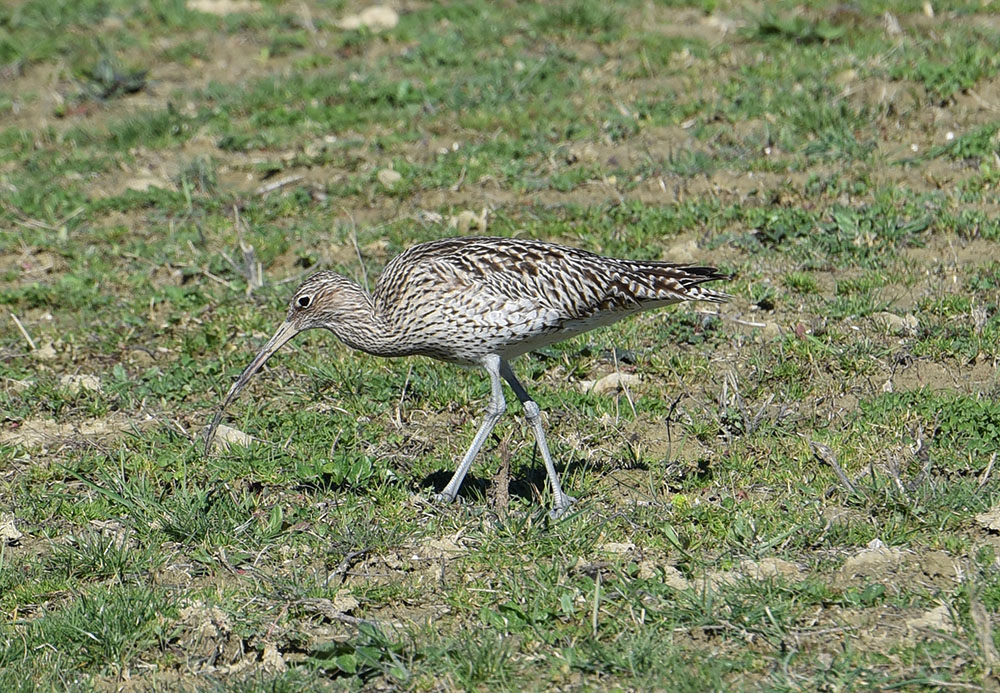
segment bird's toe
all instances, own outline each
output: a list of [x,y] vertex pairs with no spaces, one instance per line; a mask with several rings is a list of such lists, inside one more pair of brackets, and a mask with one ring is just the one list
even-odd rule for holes
[[563,495],[560,503],[557,504],[549,513],[551,519],[556,520],[560,519],[565,516],[565,515],[576,501],[576,498],[567,495]]

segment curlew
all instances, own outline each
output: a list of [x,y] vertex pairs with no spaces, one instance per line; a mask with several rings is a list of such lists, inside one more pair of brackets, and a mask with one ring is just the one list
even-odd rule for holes
[[522,354],[614,322],[632,314],[688,300],[723,302],[728,295],[701,287],[704,282],[728,278],[713,267],[605,257],[587,251],[540,241],[506,238],[470,237],[438,240],[413,246],[388,263],[370,294],[351,279],[330,271],[320,271],[304,281],[291,299],[286,319],[236,380],[209,427],[206,438],[206,453],[226,407],[259,369],[283,345],[305,329],[327,328],[347,346],[383,357],[422,355],[461,365],[483,367],[490,377],[491,393],[484,419],[456,470],[438,498],[454,501],[472,462],[506,408],[501,380],[505,380],[521,403],[543,460],[553,495],[553,518],[562,515],[575,499],[564,493],[547,445],[539,408],[513,373],[509,362]]

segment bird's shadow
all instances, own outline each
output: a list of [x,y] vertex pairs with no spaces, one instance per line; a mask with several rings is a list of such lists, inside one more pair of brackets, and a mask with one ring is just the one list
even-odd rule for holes
[[[533,501],[539,499],[548,484],[547,475],[540,459],[537,464],[519,468],[516,474],[512,473],[509,479],[508,496]],[[648,470],[649,466],[645,462],[628,459],[609,459],[601,461],[572,460],[564,464],[555,463],[557,473],[562,480],[567,469],[584,469],[603,475],[622,470]],[[495,477],[477,476],[471,470],[463,482],[458,497],[467,498],[487,499],[492,486],[499,482]],[[442,469],[428,474],[416,483],[417,491],[435,494],[441,493],[452,477],[453,471]]]
[[[538,499],[547,482],[544,470],[533,470],[509,479],[508,496],[533,501]],[[460,498],[473,499],[485,501],[491,487],[496,481],[491,478],[477,476],[470,471],[463,482],[458,494]],[[434,494],[441,493],[452,477],[454,471],[440,470],[428,474],[416,484],[419,491],[430,492]]]

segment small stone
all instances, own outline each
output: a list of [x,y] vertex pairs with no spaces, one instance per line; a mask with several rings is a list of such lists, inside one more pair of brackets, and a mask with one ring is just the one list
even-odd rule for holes
[[797,564],[778,558],[768,557],[759,561],[745,560],[741,562],[740,569],[742,573],[752,578],[760,580],[777,577],[793,580],[800,579],[802,571]]
[[600,544],[595,547],[599,550],[605,552],[618,555],[625,555],[633,553],[636,547],[632,542],[609,542],[608,543]]
[[860,551],[854,556],[847,559],[841,569],[842,576],[848,579],[856,577],[884,577],[885,571],[893,571],[899,567],[903,560],[903,552],[898,549],[888,547],[875,538],[865,549]]
[[607,375],[595,381],[581,381],[580,385],[582,392],[593,392],[597,394],[603,394],[639,384],[641,380],[638,375],[625,373],[616,372]]
[[139,366],[149,366],[156,362],[152,354],[144,349],[133,349],[129,351],[127,356],[130,363]]
[[72,394],[77,394],[83,391],[96,392],[98,393],[102,391],[101,384],[99,378],[93,375],[88,375],[63,375],[60,379],[60,386],[68,392]]
[[922,557],[921,562],[921,569],[924,574],[933,577],[939,577],[956,578],[958,574],[955,563],[949,554],[943,551],[931,551]]
[[[679,591],[685,590],[691,587],[690,583],[678,569],[671,565],[666,565],[658,566],[653,560],[645,559],[638,563],[638,578],[647,580],[657,578],[664,584]],[[659,575],[662,571],[662,577]]]
[[250,0],[187,0],[186,6],[189,11],[196,11],[217,16],[225,16],[236,13],[253,13],[261,10],[260,3]]
[[918,319],[913,315],[900,316],[893,313],[882,311],[871,316],[884,327],[887,334],[911,336],[916,336],[919,324]]
[[279,674],[286,671],[288,667],[284,659],[273,643],[266,643],[260,658],[260,665],[262,670],[269,675]]
[[159,188],[165,190],[172,190],[173,186],[167,181],[153,177],[141,177],[128,181],[125,186],[126,189],[141,192],[147,191],[151,188]]
[[981,527],[990,531],[1000,533],[1000,504],[986,511],[975,516],[975,520],[979,523]]
[[0,544],[11,545],[15,545],[19,543],[23,535],[15,526],[15,516],[9,513],[0,513]]
[[473,229],[480,231],[485,231],[487,227],[487,220],[488,212],[485,207],[481,212],[477,213],[471,210],[465,210],[449,218],[449,226],[456,229],[463,234],[467,233]]
[[372,6],[357,14],[344,16],[337,24],[340,29],[353,30],[365,27],[375,32],[391,29],[397,26],[399,19],[398,13],[390,8],[382,6]]
[[5,378],[3,379],[5,386],[14,392],[22,392],[34,385],[34,381],[29,379],[22,380],[11,378]]
[[32,352],[37,360],[52,360],[56,358],[57,353],[55,348],[51,342],[46,342],[33,352]]
[[348,613],[357,609],[360,605],[359,600],[353,595],[349,589],[344,588],[337,591],[332,600],[333,606],[336,610],[342,613]]
[[249,446],[257,439],[237,429],[224,425],[219,425],[216,430],[212,443],[212,449],[223,451],[229,449],[230,446],[235,445],[245,447]]
[[955,627],[951,617],[951,613],[947,605],[942,604],[916,617],[905,620],[906,629],[911,630],[917,630],[930,629],[949,633],[954,632]]
[[392,189],[398,182],[402,180],[402,175],[397,171],[390,169],[380,169],[376,175],[378,181],[387,189]]

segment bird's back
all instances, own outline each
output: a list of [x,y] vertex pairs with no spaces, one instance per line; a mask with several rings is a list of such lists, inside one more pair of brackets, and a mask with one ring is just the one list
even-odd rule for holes
[[607,258],[584,250],[533,240],[502,238],[473,237],[447,239],[415,245],[388,263],[373,292],[374,307],[390,328],[414,346],[412,352],[461,363],[479,363],[486,354],[497,353],[508,359],[642,311],[686,300],[723,301],[727,295],[703,288],[702,283],[726,277],[714,268],[679,265],[674,263]]

